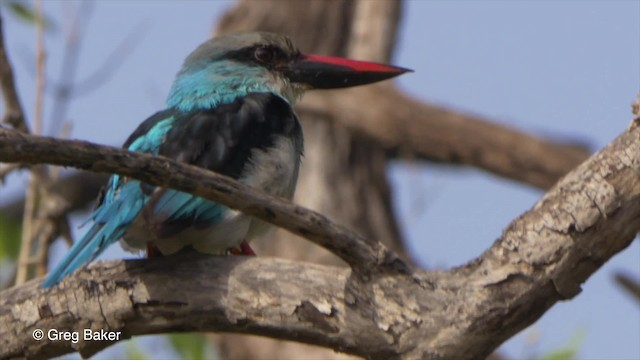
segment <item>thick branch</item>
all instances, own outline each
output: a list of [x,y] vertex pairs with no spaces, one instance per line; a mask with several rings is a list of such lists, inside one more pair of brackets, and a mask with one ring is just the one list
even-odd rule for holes
[[[367,276],[355,275],[348,270],[265,258],[225,258],[186,254],[161,259],[95,264],[76,273],[53,290],[41,290],[35,282],[0,293],[0,357],[25,355],[42,358],[79,349],[89,354],[110,344],[105,342],[34,341],[31,334],[37,328],[80,331],[84,329],[122,331],[124,336],[175,331],[227,331],[258,334],[313,343],[372,358],[470,359],[486,356],[505,340],[535,321],[557,301],[572,298],[580,292],[580,285],[604,263],[631,243],[640,228],[640,182],[640,127],[634,123],[628,131],[565,177],[529,211],[514,221],[495,244],[479,257],[463,267],[444,272],[378,272]],[[121,172],[146,181],[155,177],[168,180],[153,183],[193,191],[199,195],[235,204],[266,220],[282,225],[285,218],[315,222],[318,216],[272,198],[265,212],[246,202],[260,197],[236,192],[251,190],[233,182],[158,158],[138,156],[114,149],[78,142],[56,141],[1,131],[0,136],[0,158],[31,162],[48,161],[63,164],[77,163],[80,167]],[[339,248],[348,237],[318,231],[312,233]],[[176,172],[198,179],[210,189],[188,181]],[[133,163],[141,164],[140,173],[132,170]],[[357,251],[364,250],[358,241],[352,241]],[[21,155],[12,156],[6,153],[12,150]],[[296,214],[311,214],[303,220]],[[33,146],[24,144],[25,138],[33,142]],[[61,150],[49,149],[52,142]],[[43,148],[51,150],[52,154],[41,153]],[[109,165],[119,160],[123,166]],[[32,157],[23,153],[30,149]]]
[[197,167],[184,164],[162,157],[155,157],[145,154],[129,152],[123,149],[97,145],[81,141],[61,140],[24,134],[0,128],[0,161],[33,164],[47,163],[63,166],[69,166],[99,172],[116,173],[135,178],[154,185],[173,188],[195,194],[240,210],[248,214],[279,226],[310,240],[334,253],[356,269],[365,273],[377,269],[397,266],[401,268],[405,266],[397,256],[379,243],[369,244],[359,235],[343,227],[333,223],[320,214],[267,194],[226,177]]
[[578,165],[588,157],[589,151],[581,145],[557,143],[500,125],[483,118],[454,111],[412,99],[392,86],[383,84],[338,92],[312,93],[307,95],[300,106],[302,112],[324,113],[329,108],[343,124],[372,138],[383,146],[394,156],[425,159],[446,163],[463,164],[486,170],[497,175],[512,179],[545,189],[550,188],[556,181]]
[[[107,262],[92,265],[58,287],[46,292],[39,289],[36,282],[6,291],[0,301],[0,308],[14,311],[0,315],[1,322],[10,326],[0,330],[0,357],[21,357],[48,358],[69,352],[71,344],[86,357],[110,345],[111,341],[84,341],[74,344],[46,339],[41,341],[29,340],[34,329],[73,331],[78,329],[111,330],[123,333],[118,340],[145,334],[190,331],[230,331],[283,337],[353,351],[367,334],[359,332],[360,324],[373,321],[362,316],[365,309],[349,309],[345,301],[345,290],[349,273],[348,269],[305,264],[269,258],[215,257],[184,253],[173,257],[149,261]],[[11,334],[12,326],[22,322],[26,327],[20,340]]]
[[[77,349],[87,355],[107,346],[110,342],[35,341],[31,335],[35,329],[84,332],[84,329],[122,331],[122,338],[142,334],[181,331],[226,331],[257,334],[312,343],[372,358],[443,358],[468,359],[486,356],[505,340],[537,319],[557,301],[571,298],[579,293],[581,284],[605,262],[631,243],[640,228],[640,184],[637,179],[640,168],[640,127],[634,125],[609,146],[567,176],[531,210],[513,222],[495,244],[477,259],[462,267],[445,272],[375,273],[368,277],[356,276],[344,269],[265,258],[210,257],[194,254],[185,254],[159,259],[94,264],[76,273],[53,290],[41,290],[35,281],[0,293],[0,320],[5,326],[0,329],[0,357],[16,356],[49,357]],[[177,170],[196,176],[188,166],[182,169],[162,159],[145,159],[144,172],[165,176],[184,190],[191,189],[172,174]],[[143,159],[108,148],[101,148],[102,156],[94,168],[105,168],[107,160],[120,160],[126,163]],[[0,143],[0,155],[6,152],[5,139],[15,144],[15,136],[3,133]],[[88,150],[76,154],[78,163],[87,166]],[[74,143],[60,142],[60,147],[73,148]],[[36,141],[33,150],[41,146],[36,142],[53,140],[29,138]],[[164,172],[155,171],[159,165],[168,167]],[[199,176],[206,183],[212,183],[206,176]],[[85,147],[98,149],[95,145],[81,144]],[[208,193],[198,189],[199,196]]]

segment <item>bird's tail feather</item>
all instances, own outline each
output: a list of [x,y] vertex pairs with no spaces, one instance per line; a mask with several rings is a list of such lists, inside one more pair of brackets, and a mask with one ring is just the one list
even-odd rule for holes
[[138,184],[129,181],[121,190],[120,197],[109,204],[105,204],[96,210],[92,217],[95,222],[86,234],[77,242],[72,247],[55,269],[49,273],[42,284],[42,288],[48,288],[57,284],[65,277],[81,266],[97,257],[110,245],[115,242],[123,236],[127,228],[140,212],[145,202],[145,196],[139,190]]
[[124,233],[124,228],[120,226],[114,228],[111,223],[103,224],[96,223],[92,227],[83,237],[82,239],[74,244],[70,250],[52,272],[50,272],[42,284],[42,287],[47,288],[54,286],[58,283],[65,277],[73,272],[82,265],[93,260],[104,251],[108,245],[118,240]]

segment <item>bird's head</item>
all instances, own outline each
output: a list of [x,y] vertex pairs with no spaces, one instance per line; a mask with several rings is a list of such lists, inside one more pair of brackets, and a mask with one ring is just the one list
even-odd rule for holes
[[398,67],[370,62],[358,61],[334,57],[301,54],[286,36],[261,32],[228,35],[214,38],[202,44],[187,57],[174,82],[167,101],[169,106],[175,106],[187,111],[202,108],[210,108],[222,103],[228,103],[251,92],[272,92],[293,103],[308,89],[327,89],[348,87],[372,83],[393,77],[411,70]]

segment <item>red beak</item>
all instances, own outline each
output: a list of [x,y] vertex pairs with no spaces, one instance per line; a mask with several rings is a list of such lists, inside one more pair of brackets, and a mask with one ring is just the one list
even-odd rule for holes
[[341,88],[362,85],[385,80],[413,70],[394,66],[371,62],[352,60],[343,58],[313,55],[303,55],[290,64],[285,71],[290,81],[307,84],[316,89],[322,89]]

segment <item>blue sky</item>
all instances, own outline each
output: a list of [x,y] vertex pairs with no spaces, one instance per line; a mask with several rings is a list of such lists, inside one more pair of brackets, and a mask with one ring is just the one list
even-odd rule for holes
[[[640,1],[516,1],[407,1],[394,63],[416,70],[398,80],[401,87],[417,98],[486,117],[508,125],[545,136],[585,141],[598,150],[624,130],[631,119],[630,104],[640,90]],[[140,31],[140,40],[116,73],[99,89],[75,98],[68,115],[73,124],[72,137],[107,144],[121,144],[131,131],[148,116],[162,108],[167,91],[184,57],[210,34],[217,17],[233,2],[186,1],[97,2],[83,42],[77,78],[87,78],[131,31]],[[411,250],[426,267],[448,267],[462,264],[476,256],[492,244],[511,220],[534,205],[542,192],[474,169],[402,162],[391,165],[389,176],[394,188],[394,202]],[[511,358],[520,359],[561,347],[583,334],[579,359],[640,359],[640,307],[611,282],[614,271],[623,270],[640,278],[640,245],[637,241],[607,264],[585,283],[582,294],[571,301],[555,305],[541,320],[505,344],[501,350]],[[35,31],[5,14],[5,37],[17,74],[19,90],[26,108],[32,114],[34,87],[32,72]],[[47,36],[48,68],[51,79],[57,78],[61,64],[62,29]],[[46,1],[45,12],[62,25],[74,3]],[[12,176],[7,187],[0,190],[0,204],[15,196],[23,185],[24,176]],[[114,248],[108,257],[124,257],[123,253]],[[56,254],[60,255],[65,247],[56,245]]]

